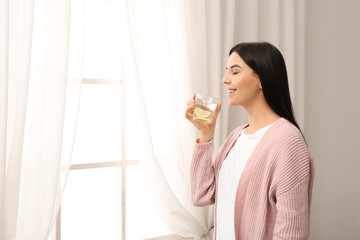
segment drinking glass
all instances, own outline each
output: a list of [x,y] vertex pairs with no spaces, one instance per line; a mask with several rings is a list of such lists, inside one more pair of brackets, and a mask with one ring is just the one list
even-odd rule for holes
[[212,97],[197,93],[195,99],[195,107],[193,117],[194,120],[202,121],[208,123],[212,123],[212,122],[217,105],[220,101],[218,98]]

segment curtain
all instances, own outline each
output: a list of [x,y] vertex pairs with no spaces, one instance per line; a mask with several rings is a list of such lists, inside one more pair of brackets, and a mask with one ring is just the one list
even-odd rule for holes
[[0,0],[0,56],[1,60],[0,75],[0,197],[0,239],[8,240],[13,239],[46,239],[53,224],[58,210],[69,164],[77,114],[76,102],[67,102],[67,96],[73,95],[73,99],[78,99],[80,86],[76,81],[70,86],[67,82],[70,15],[70,0]]
[[[190,203],[189,168],[193,146],[197,135],[196,131],[183,117],[187,100],[196,92],[222,98],[222,110],[217,126],[215,140],[215,150],[219,147],[231,130],[246,121],[246,114],[239,108],[229,108],[225,89],[221,81],[225,68],[230,48],[237,43],[247,41],[268,41],[278,47],[283,54],[287,63],[291,94],[299,124],[303,127],[304,80],[304,1],[292,0],[283,1],[279,0],[262,1],[258,0],[200,1],[167,1],[163,0],[151,1],[152,7],[146,9],[153,16],[142,23],[137,16],[143,14],[142,9],[146,1],[122,0],[123,8],[125,38],[123,62],[124,78],[127,84],[133,88],[133,93],[128,92],[134,99],[130,108],[137,108],[140,130],[131,130],[132,134],[137,136],[139,147],[143,152],[141,164],[144,170],[143,175],[153,202],[162,218],[171,230],[185,237],[212,239],[213,207],[196,208]],[[147,82],[157,82],[157,87],[151,92],[147,92]],[[151,102],[149,97],[157,95],[158,102]],[[149,105],[158,106],[157,110],[148,111]],[[145,55],[143,49],[152,50],[153,54]]]
[[[137,136],[139,148],[142,152],[141,163],[144,182],[147,186],[152,201],[161,217],[171,230],[183,236],[190,237],[200,237],[209,233],[212,226],[212,211],[207,208],[197,208],[191,205],[188,190],[188,164],[183,161],[190,158],[192,145],[188,140],[196,137],[195,133],[185,121],[183,115],[186,99],[192,96],[192,87],[189,79],[191,75],[188,60],[189,48],[186,22],[183,15],[186,9],[185,1],[151,1],[151,6],[141,1],[132,1],[122,0],[122,10],[124,35],[126,39],[124,43],[123,58],[124,79],[127,87],[127,95],[130,96],[128,110],[133,122],[140,118],[138,129],[126,129]],[[151,11],[149,18],[142,21],[138,16],[145,12]],[[152,104],[153,112],[147,111]],[[148,53],[147,55],[142,54],[145,48]],[[151,88],[152,84],[157,88]]]

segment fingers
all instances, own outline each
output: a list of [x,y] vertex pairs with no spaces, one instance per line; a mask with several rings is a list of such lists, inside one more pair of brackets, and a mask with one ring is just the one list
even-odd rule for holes
[[185,118],[186,118],[191,121],[191,120],[193,117],[191,113],[186,110],[185,113]]
[[189,102],[186,108],[186,112],[191,113],[192,114],[194,110],[195,106],[195,103],[194,102],[190,102],[190,104]]
[[221,110],[221,103],[218,103],[215,111],[215,114],[218,115]]
[[195,105],[194,100],[191,100],[187,101],[187,107],[185,113],[185,117],[192,122],[193,118],[193,116]]
[[195,103],[196,94],[194,94],[192,98],[192,99],[187,101],[187,105],[189,105],[193,103]]

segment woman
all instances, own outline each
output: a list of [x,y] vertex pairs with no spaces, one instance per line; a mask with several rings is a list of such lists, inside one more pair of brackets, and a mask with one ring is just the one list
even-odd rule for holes
[[218,104],[213,122],[209,124],[193,120],[194,100],[188,101],[185,117],[199,130],[199,137],[196,142],[191,165],[191,191],[193,204],[197,206],[203,206],[215,204],[215,224],[214,239],[220,240],[239,239],[243,240],[270,239],[308,239],[309,232],[310,207],[314,172],[313,161],[299,127],[294,118],[290,96],[285,62],[279,50],[269,43],[241,43],[233,47],[230,51],[225,74],[222,81],[227,89],[229,106],[241,105],[248,114],[248,124],[239,127],[232,132],[219,150],[213,163],[212,158],[216,119],[222,106]]

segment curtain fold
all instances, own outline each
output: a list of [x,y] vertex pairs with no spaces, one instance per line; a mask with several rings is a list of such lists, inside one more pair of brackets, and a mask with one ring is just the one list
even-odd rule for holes
[[[8,10],[9,6],[8,1],[2,0],[0,2],[0,113],[7,112],[8,98],[8,84],[7,80],[8,76],[8,46],[9,44],[8,39],[9,31],[8,27],[9,23],[9,17]],[[5,189],[6,158],[6,146],[7,136],[6,132],[7,126],[7,114],[0,114],[0,204],[0,223],[4,223],[5,211],[5,207],[3,204],[5,200],[5,191],[1,189]],[[5,232],[3,226],[0,229],[0,236],[4,236]]]
[[76,120],[77,108],[72,108],[71,113],[66,106],[73,103],[66,102],[69,88],[76,93],[74,99],[78,99],[80,86],[77,82],[69,86],[67,70],[68,64],[69,33],[70,23],[70,0],[17,0],[11,1],[1,0],[1,21],[0,25],[1,37],[0,52],[1,56],[0,81],[1,85],[0,116],[1,137],[0,156],[1,183],[0,206],[1,210],[0,223],[0,239],[47,239],[58,210],[70,160],[70,155]]
[[[134,87],[139,109],[142,128],[140,142],[140,147],[144,153],[141,161],[145,182],[148,187],[150,195],[160,215],[171,230],[183,236],[199,238],[208,233],[211,228],[211,217],[206,217],[210,213],[207,208],[202,209],[193,207],[190,201],[187,188],[182,170],[187,169],[181,163],[184,155],[189,155],[189,151],[184,154],[183,149],[191,150],[188,143],[182,139],[189,137],[189,131],[173,131],[177,129],[186,127],[183,123],[183,114],[179,115],[178,111],[183,109],[185,99],[191,97],[189,81],[188,54],[187,34],[183,32],[188,30],[184,20],[183,12],[179,14],[179,9],[186,11],[187,6],[179,1],[173,2],[157,1],[157,8],[153,10],[161,15],[159,31],[167,30],[160,41],[165,45],[158,46],[163,48],[158,54],[164,54],[164,59],[160,62],[143,64],[141,47],[156,47],[140,41],[136,28],[136,4],[132,1],[123,0],[123,10],[125,34],[128,38],[124,46],[123,56],[124,76],[129,95],[130,84]],[[169,147],[172,151],[166,156],[160,156],[156,154],[158,146],[154,146],[153,140],[155,134],[151,131],[152,119],[147,114],[148,99],[144,90],[147,81],[154,80],[156,74],[145,70],[147,64],[155,68],[159,65],[158,72],[163,72],[164,77],[155,79],[160,82],[158,91],[163,99],[163,109],[164,117],[168,118],[164,131],[170,131],[174,133],[170,139],[163,139],[159,142],[170,141]],[[174,21],[165,21],[170,19]]]
[[[2,74],[2,81],[5,82],[4,87],[1,91],[7,97],[2,105],[1,114],[4,122],[1,134],[6,138],[2,147],[2,163],[3,169],[1,178],[3,181],[1,209],[3,208],[1,238],[6,239],[16,239],[16,224],[18,217],[18,211],[20,191],[20,181],[22,158],[25,121],[29,80],[31,51],[31,46],[33,15],[33,1],[24,1],[26,2],[15,1],[7,2],[3,1],[2,3],[6,12],[4,15],[8,18],[0,25],[5,29],[3,39],[7,44],[7,49],[1,49],[1,53],[7,54],[2,63],[3,67],[0,69],[5,72]],[[22,4],[24,8],[19,7]]]

